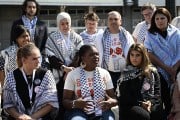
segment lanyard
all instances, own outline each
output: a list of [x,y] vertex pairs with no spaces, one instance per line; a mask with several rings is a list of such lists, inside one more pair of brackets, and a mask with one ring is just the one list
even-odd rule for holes
[[30,103],[32,104],[32,100],[33,90],[33,83],[35,76],[35,74],[36,70],[34,68],[33,73],[32,79],[32,83],[31,87],[28,83],[28,81],[24,71],[22,67],[21,69],[22,73],[25,80],[28,86],[29,95],[30,99]]

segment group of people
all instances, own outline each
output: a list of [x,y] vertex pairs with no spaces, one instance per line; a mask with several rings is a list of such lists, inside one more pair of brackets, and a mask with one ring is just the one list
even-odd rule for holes
[[36,0],[25,0],[23,4],[23,14],[20,19],[13,22],[11,33],[11,46],[6,49],[1,51],[0,56],[0,78],[2,87],[3,97],[2,101],[3,107],[4,119],[13,120],[57,120],[61,119],[70,120],[115,120],[115,116],[111,109],[113,106],[119,106],[119,120],[155,120],[178,119],[178,112],[176,104],[180,103],[177,99],[172,101],[171,92],[174,98],[178,98],[178,82],[177,75],[179,71],[180,61],[180,30],[170,24],[171,20],[171,16],[169,12],[166,8],[157,8],[152,4],[147,4],[142,7],[142,13],[145,20],[137,25],[132,35],[122,25],[122,19],[121,14],[117,11],[112,11],[108,13],[107,26],[104,30],[98,28],[99,17],[95,12],[87,13],[84,18],[86,29],[79,34],[72,30],[71,25],[71,16],[66,12],[60,12],[57,16],[57,31],[47,34],[47,28],[44,22],[40,21],[37,15],[39,9],[39,5]]

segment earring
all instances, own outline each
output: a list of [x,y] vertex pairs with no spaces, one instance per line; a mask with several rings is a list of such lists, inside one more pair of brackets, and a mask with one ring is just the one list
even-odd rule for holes
[[83,62],[81,62],[80,65],[83,69],[84,68],[86,67],[86,64]]

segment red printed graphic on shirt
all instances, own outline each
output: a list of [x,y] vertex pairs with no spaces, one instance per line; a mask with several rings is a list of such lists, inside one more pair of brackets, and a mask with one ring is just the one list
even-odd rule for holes
[[[89,88],[86,89],[89,89],[90,87],[90,92],[91,96],[94,96],[93,83],[93,78],[88,78],[87,80]],[[81,97],[82,97],[81,92],[80,88],[81,90],[81,86],[80,79],[77,79],[76,82],[77,88],[76,93],[78,98]],[[105,84],[105,80],[106,80],[104,77],[100,79],[103,80]]]
[[113,38],[112,36],[112,43],[110,49],[110,55],[116,57],[114,56],[121,55],[122,55],[122,49],[120,41],[118,38],[119,37],[114,36]]
[[[88,78],[87,80],[89,88],[90,88],[90,93],[92,97],[94,95],[93,84],[93,78]],[[77,83],[77,88],[79,89],[76,90],[77,94],[78,97],[82,97],[80,87],[81,86],[80,79],[78,79],[76,85]],[[87,87],[87,89],[88,89],[88,88]]]
[[122,53],[122,48],[117,47],[115,52],[117,55],[121,55]]

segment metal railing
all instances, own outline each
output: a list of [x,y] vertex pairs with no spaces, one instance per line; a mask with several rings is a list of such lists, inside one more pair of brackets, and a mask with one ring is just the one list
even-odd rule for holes
[[[85,27],[72,27],[72,28],[75,32],[79,33],[86,29]],[[48,33],[51,33],[57,30],[57,27],[48,27]],[[107,27],[105,26],[102,26],[98,27],[98,29],[105,29]]]

